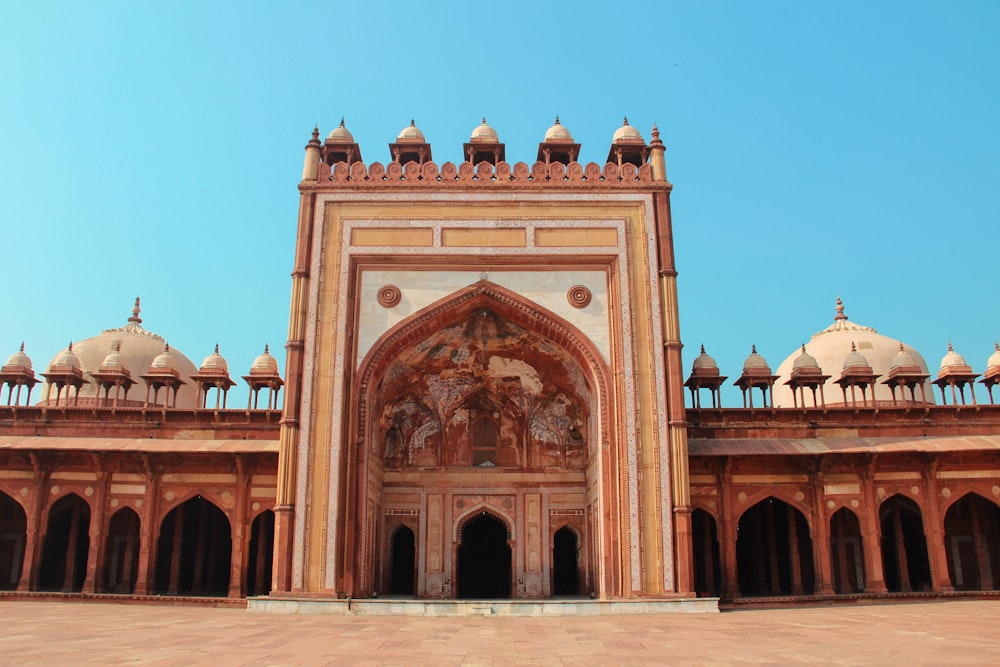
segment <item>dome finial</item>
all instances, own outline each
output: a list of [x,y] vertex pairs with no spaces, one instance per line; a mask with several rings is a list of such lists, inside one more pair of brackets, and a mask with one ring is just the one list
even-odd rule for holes
[[139,316],[141,309],[140,297],[137,296],[134,303],[132,310],[132,316],[128,318],[128,322],[133,322],[139,324],[143,321]]
[[628,127],[629,123],[627,116],[624,116],[623,125]]
[[269,346],[266,342],[264,352],[265,354],[269,354]]
[[558,113],[555,117],[554,125],[559,125],[560,123],[560,119],[558,115]]
[[[25,345],[23,341],[22,342],[20,345],[20,347],[19,351],[22,353],[24,353]],[[998,349],[1000,349],[999,347]]]
[[[995,350],[999,352],[1000,352],[1000,341],[995,341]],[[22,345],[22,350],[23,348],[23,343]]]
[[757,353],[755,345],[756,344],[752,344],[752,354],[756,354]]
[[947,348],[948,352],[952,352],[954,351],[953,348],[951,341],[948,341]]
[[73,347],[73,343],[74,342],[70,341],[67,348],[69,352],[72,352]]
[[842,321],[848,319],[844,312],[844,306],[841,297],[837,295],[836,302],[836,310],[837,314],[835,317],[835,321]]
[[705,353],[705,349],[704,344],[701,344],[700,349],[700,353],[703,354]]
[[410,127],[415,127],[415,121],[412,117],[411,120]]
[[339,127],[344,128],[345,126],[345,119],[343,115],[340,121]]
[[806,349],[804,343],[804,341],[801,345],[801,352],[802,354],[806,354]]
[[851,344],[851,352],[856,352],[857,350],[856,345],[854,341],[852,341]]
[[219,344],[217,343],[216,342],[214,352],[215,354],[219,354]]

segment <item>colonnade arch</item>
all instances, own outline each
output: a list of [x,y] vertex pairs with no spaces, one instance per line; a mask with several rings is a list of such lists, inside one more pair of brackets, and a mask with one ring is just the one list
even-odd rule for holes
[[229,519],[215,504],[198,495],[173,508],[165,517],[161,524],[157,542],[156,575],[156,592],[169,595],[185,594],[194,595],[226,595],[229,587],[232,546],[232,534]]
[[932,587],[931,574],[922,510],[916,502],[902,494],[895,494],[882,502],[879,512],[881,535],[881,552],[886,585],[891,592],[930,591]]
[[704,509],[696,508],[692,513],[692,541],[694,552],[694,563],[695,591],[701,596],[720,596],[722,589],[720,549],[717,521],[712,514]]
[[90,524],[91,514],[90,505],[82,498],[74,493],[67,493],[49,508],[44,537],[40,569],[38,579],[38,590],[69,592],[78,592],[82,590],[87,571],[87,565],[90,542]]
[[13,590],[17,588],[23,566],[26,538],[27,521],[25,511],[18,502],[4,492],[0,491],[0,590]]
[[834,591],[839,594],[859,593],[865,590],[866,581],[865,560],[860,522],[856,514],[846,507],[842,507],[830,518],[830,552]]
[[275,516],[273,510],[265,510],[256,516],[251,525],[250,537],[244,591],[245,595],[250,596],[266,595],[271,591],[273,562],[273,548]]
[[114,513],[109,522],[108,533],[104,555],[105,560],[104,564],[103,591],[130,595],[134,591],[138,572],[140,536],[140,520],[138,515],[132,508],[124,507]]
[[771,496],[750,507],[740,518],[737,527],[736,555],[739,589],[743,596],[767,596],[811,594],[814,589],[814,570],[812,546],[808,522],[802,512],[786,502]]
[[952,504],[945,513],[944,524],[945,546],[950,579],[956,590],[1000,590],[1000,506],[971,491]]

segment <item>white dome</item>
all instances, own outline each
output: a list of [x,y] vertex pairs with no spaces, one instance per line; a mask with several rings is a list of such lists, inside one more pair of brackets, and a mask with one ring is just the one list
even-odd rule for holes
[[170,352],[170,348],[169,345],[165,345],[164,351],[154,358],[150,366],[151,369],[156,369],[169,368],[175,370],[179,370],[176,361]]
[[769,375],[770,373],[770,368],[765,359],[757,353],[755,346],[753,344],[751,354],[746,359],[743,366],[743,370],[746,371],[752,369],[766,369]]
[[820,369],[820,367],[817,361],[813,356],[809,355],[806,351],[804,343],[801,348],[801,352],[795,359],[793,363],[793,369],[811,368]]
[[278,374],[278,366],[277,361],[269,352],[269,346],[265,344],[265,351],[255,359],[251,367],[251,374]]
[[415,123],[412,119],[410,124],[402,129],[397,137],[397,142],[423,143],[425,142],[425,138],[422,132],[415,126]]
[[[834,323],[812,336],[808,345],[809,353],[825,373],[831,376],[823,388],[826,406],[843,405],[843,390],[836,383],[840,376],[840,370],[850,367],[862,367],[868,364],[876,376],[875,401],[889,402],[893,400],[891,389],[880,383],[886,379],[901,345],[899,341],[880,334],[874,329],[851,321],[845,316],[843,302],[838,298]],[[774,407],[794,407],[792,389],[784,384],[791,376],[795,361],[802,351],[797,348],[780,364],[775,372],[781,379],[773,388]],[[929,376],[926,363],[919,353],[907,346],[907,358]],[[933,402],[933,394],[927,381],[924,394],[929,402]]]
[[71,342],[67,348],[58,354],[52,361],[49,366],[50,369],[56,366],[67,366],[82,369],[82,365],[78,355],[73,352],[73,345]]
[[486,123],[486,119],[482,118],[482,123],[473,130],[471,134],[471,142],[494,143],[498,143],[499,141],[498,135],[495,130]]
[[718,370],[718,366],[714,358],[707,354],[703,345],[702,345],[700,354],[694,361],[692,365],[692,371],[699,369],[707,369]]
[[115,349],[106,356],[101,366],[103,368],[123,368],[127,369],[126,361],[120,350],[120,345],[116,345]]
[[547,130],[544,137],[544,141],[547,142],[552,141],[573,142],[573,138],[567,128],[561,124],[557,115],[554,124]]
[[625,117],[623,126],[614,133],[612,143],[617,143],[621,142],[634,143],[636,142],[646,144],[640,132],[634,127],[629,125],[627,117]]
[[[109,354],[117,350],[123,367],[130,369],[137,384],[128,392],[129,403],[142,403],[146,395],[146,386],[141,377],[153,364],[155,359],[164,352],[165,342],[162,337],[142,327],[138,299],[126,326],[106,330],[96,336],[79,341],[73,345],[73,352],[78,358],[85,373],[90,373],[99,369]],[[189,382],[178,389],[176,408],[199,408],[197,388]],[[170,355],[183,380],[197,373],[197,368],[181,351],[171,348]],[[98,387],[92,382],[87,382],[80,389],[80,400],[96,397]],[[47,396],[48,387],[43,387],[41,397]]]
[[953,350],[952,344],[949,341],[948,346],[948,350],[941,361],[940,370],[944,370],[947,368],[960,366],[965,367],[968,365],[964,358]]
[[228,364],[224,357],[219,353],[219,345],[216,344],[214,352],[204,359],[200,368],[202,372],[206,370],[224,370],[228,371]]
[[343,118],[342,118],[339,126],[330,132],[326,140],[327,143],[354,143],[353,135],[346,129]]
[[32,369],[32,363],[29,357],[24,352],[24,344],[22,343],[18,352],[16,352],[9,357],[5,366],[14,366],[23,367],[27,369]]
[[994,353],[990,356],[987,362],[987,369],[993,368],[995,367],[1000,368],[1000,343],[995,342],[995,349]]

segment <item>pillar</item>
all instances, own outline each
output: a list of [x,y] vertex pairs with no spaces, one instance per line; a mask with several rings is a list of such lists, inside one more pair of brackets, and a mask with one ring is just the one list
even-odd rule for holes
[[947,567],[947,560],[944,536],[943,524],[939,509],[936,479],[939,461],[935,459],[922,471],[924,491],[926,495],[926,512],[924,512],[924,528],[931,572],[932,587],[936,591],[944,591],[949,592],[954,590]]
[[879,514],[879,505],[874,486],[874,460],[870,460],[861,472],[863,499],[864,504],[860,522],[864,554],[865,576],[865,593],[883,594],[887,593],[887,587],[885,583],[881,547],[881,532]]

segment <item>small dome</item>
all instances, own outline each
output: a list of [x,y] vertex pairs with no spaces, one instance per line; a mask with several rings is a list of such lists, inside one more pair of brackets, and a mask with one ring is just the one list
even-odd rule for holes
[[207,370],[223,370],[228,371],[228,365],[226,360],[219,352],[219,345],[216,344],[214,352],[203,360],[200,370],[203,372]]
[[546,131],[544,138],[544,142],[555,141],[573,142],[573,138],[567,128],[561,124],[558,116],[556,116],[554,124]]
[[964,358],[953,350],[952,344],[949,341],[948,346],[948,350],[942,359],[940,366],[941,370],[951,367],[959,366],[964,367],[968,365]]
[[640,132],[635,128],[629,125],[627,117],[625,117],[623,126],[614,133],[612,143],[625,142],[634,142],[645,143],[645,142]]
[[32,369],[32,364],[30,359],[24,352],[24,344],[22,343],[18,352],[16,352],[8,358],[6,366],[19,366],[28,369]]
[[809,355],[806,351],[804,343],[801,348],[801,352],[795,359],[793,363],[793,370],[806,368],[821,369],[817,361],[813,356]]
[[890,363],[890,369],[893,369],[906,366],[917,366],[919,365],[914,356],[910,352],[906,350],[902,343],[900,343],[898,352],[892,359]]
[[995,349],[994,353],[990,356],[987,362],[987,368],[1000,367],[1000,343],[995,342]]
[[499,139],[497,133],[492,127],[488,125],[485,118],[483,118],[482,123],[473,130],[471,136],[471,142],[481,142],[498,143]]
[[115,347],[104,359],[101,366],[103,368],[126,368],[126,362],[124,357],[120,351],[120,343],[117,343]]
[[265,351],[255,359],[251,367],[251,373],[257,374],[264,373],[278,373],[278,366],[277,361],[269,352],[269,346],[265,344]]
[[694,361],[692,365],[692,370],[705,369],[711,369],[718,370],[718,366],[714,358],[707,354],[703,345],[702,345],[700,354]]
[[50,366],[68,366],[83,369],[79,357],[72,351],[72,343],[70,343],[67,349],[60,353],[50,365]]
[[353,135],[346,129],[344,119],[342,118],[339,126],[331,131],[326,140],[329,143],[354,143]]
[[175,370],[179,370],[177,362],[171,354],[169,345],[165,345],[165,348],[163,352],[154,358],[150,366],[150,369],[158,369],[169,368]]
[[769,375],[770,373],[770,368],[765,359],[757,353],[755,346],[753,344],[751,354],[746,359],[743,366],[743,370],[746,371],[752,369],[766,369]]
[[425,139],[424,135],[415,125],[414,120],[412,120],[409,126],[403,128],[397,137],[397,142],[425,143]]
[[851,347],[851,351],[844,361],[843,365],[843,369],[846,370],[850,368],[863,368],[871,371],[871,365],[868,361],[862,354],[858,352],[855,343],[852,342]]

